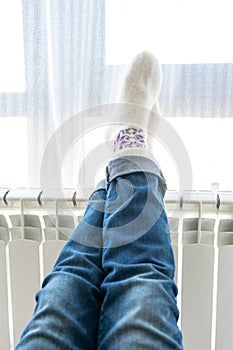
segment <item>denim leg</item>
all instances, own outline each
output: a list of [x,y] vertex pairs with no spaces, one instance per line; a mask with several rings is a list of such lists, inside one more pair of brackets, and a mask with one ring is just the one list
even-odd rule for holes
[[[52,271],[45,279],[41,290],[37,293],[36,297],[37,305],[32,319],[26,328],[16,349],[21,350],[79,350],[96,349],[97,345],[97,336],[100,307],[102,303],[103,295],[100,287],[104,276],[102,269],[102,228],[106,191],[100,189],[92,195],[82,221],[78,226],[64,247]],[[80,244],[80,240],[86,242],[86,227],[89,242],[91,246]],[[91,244],[91,234],[93,237],[93,244]]]
[[135,158],[113,160],[108,169],[109,177],[109,185],[106,199],[103,234],[104,249],[103,254],[103,268],[106,274],[102,287],[105,297],[101,308],[98,341],[98,350],[109,350],[156,349],[160,350],[175,349],[182,349],[181,333],[177,325],[178,311],[176,302],[177,288],[173,280],[174,274],[174,259],[170,239],[167,217],[164,209],[163,198],[165,186],[163,179],[156,166],[148,159],[139,157]]

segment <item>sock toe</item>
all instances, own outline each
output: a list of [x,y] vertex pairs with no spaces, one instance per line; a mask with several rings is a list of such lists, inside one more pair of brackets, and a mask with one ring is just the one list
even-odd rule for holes
[[127,103],[131,103],[143,106],[144,107],[150,109],[157,98],[159,94],[161,85],[161,67],[157,59],[154,55],[147,51],[143,51],[136,56],[129,67],[128,71],[125,78],[121,94],[121,101]]

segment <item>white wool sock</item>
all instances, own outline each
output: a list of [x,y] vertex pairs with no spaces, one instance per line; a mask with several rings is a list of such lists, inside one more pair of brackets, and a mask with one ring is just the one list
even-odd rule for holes
[[[157,59],[149,52],[143,51],[136,56],[129,67],[125,77],[120,96],[120,102],[125,103],[125,110],[117,118],[118,122],[126,123],[137,127],[146,128],[147,126],[149,116],[149,112],[158,96],[161,84],[161,68]],[[137,108],[138,105],[144,108]]]
[[128,150],[137,149],[144,149],[147,147],[145,137],[146,137],[145,132],[143,129],[141,129],[133,127],[128,127],[128,128],[120,130],[114,142],[113,153],[118,153],[130,149]]
[[161,68],[159,63],[157,59],[149,52],[143,51],[136,56],[133,60],[129,67],[125,77],[120,97],[120,101],[126,103],[130,103],[144,107],[148,109],[151,109],[153,105],[159,94],[161,85]]
[[151,151],[152,149],[148,148],[147,141],[147,137],[150,135],[144,130],[139,128],[129,127],[125,129],[121,129],[117,135],[114,141],[113,152],[114,156],[113,159],[116,158],[126,156],[134,155],[143,156],[148,158],[156,162],[157,162]]
[[150,52],[143,51],[135,57],[128,69],[121,92],[119,108],[119,114],[116,114],[115,119],[118,125],[111,130],[111,135],[114,135],[114,145],[113,150],[115,157],[123,155],[140,155],[152,158],[147,146],[147,132],[146,132],[150,118],[151,108],[155,111],[159,112],[159,106],[157,100],[160,91],[161,83],[161,68],[157,59]]

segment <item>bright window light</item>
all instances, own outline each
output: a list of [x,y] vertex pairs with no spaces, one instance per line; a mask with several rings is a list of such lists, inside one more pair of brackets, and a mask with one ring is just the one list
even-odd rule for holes
[[[218,182],[220,191],[233,191],[233,164],[230,159],[230,154],[233,147],[232,128],[233,130],[233,118],[166,118],[168,122],[172,125],[179,135],[185,146],[192,164],[193,180],[193,190],[211,190],[211,185]],[[167,179],[169,189],[178,189],[178,180],[175,168],[167,158],[166,153],[155,145],[154,153],[162,167],[164,174]]]
[[0,187],[28,187],[28,165],[27,124],[27,118],[18,116],[16,117],[0,117],[0,158],[1,162],[0,181]]
[[0,92],[21,92],[25,91],[25,81],[24,58],[23,30],[22,11],[22,0],[0,0],[0,45],[1,49],[0,60]]
[[233,47],[232,43],[233,23],[232,18],[233,8],[233,4],[232,0],[143,0],[106,0],[106,64],[126,64],[131,60],[134,55],[143,50],[148,50],[155,54],[163,64],[187,64],[210,63],[233,63]]
[[[166,118],[166,121],[175,129],[183,143],[189,156],[192,168],[192,188],[185,188],[188,190],[212,190],[212,184],[217,183],[220,191],[233,191],[233,163],[230,156],[233,145],[232,131],[233,129],[233,118],[191,118],[178,117],[174,118]],[[75,188],[79,187],[77,180],[79,176],[80,167],[86,156],[103,142],[106,132],[106,127],[101,127],[87,133],[85,137],[72,144],[63,163],[62,172],[63,187]],[[166,144],[157,139],[154,139],[153,154],[160,165],[166,179],[169,190],[179,190],[179,181],[177,165],[177,160],[173,158],[173,150],[167,148]],[[106,165],[100,162],[100,166],[97,172],[92,170],[90,176],[86,176],[84,181],[86,188],[92,188],[92,184],[93,176],[95,176],[96,184],[105,177]],[[181,170],[186,171],[186,164],[184,163]],[[90,169],[88,163],[86,170]],[[108,151],[106,146],[106,152]]]

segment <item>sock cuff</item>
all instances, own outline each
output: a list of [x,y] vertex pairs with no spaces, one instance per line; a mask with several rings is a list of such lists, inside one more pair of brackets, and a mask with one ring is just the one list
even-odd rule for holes
[[118,133],[114,141],[113,150],[114,153],[121,151],[125,149],[142,149],[147,147],[146,144],[146,132],[142,129],[133,127],[129,127],[125,129],[121,129]]

